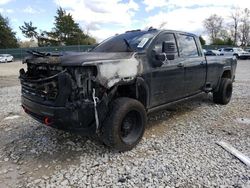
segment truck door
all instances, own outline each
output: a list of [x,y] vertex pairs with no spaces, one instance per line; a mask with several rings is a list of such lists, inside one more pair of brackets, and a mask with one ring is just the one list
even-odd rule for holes
[[202,90],[205,85],[206,79],[206,66],[207,66],[205,58],[201,52],[201,49],[199,49],[200,46],[198,42],[194,36],[186,34],[178,34],[178,39],[179,45],[180,57],[184,60],[182,61],[182,65],[184,68],[184,75],[185,95],[188,96],[197,93]]
[[[151,79],[151,86],[150,91],[151,89],[151,95],[150,106],[152,107],[164,104],[173,101],[182,97],[183,96],[184,84],[184,71],[183,67],[179,67],[179,57],[178,52],[176,52],[174,60],[169,60],[164,63],[161,67],[152,68]],[[173,33],[166,33],[168,32],[160,34],[154,41],[153,41],[151,50],[156,52],[157,53],[161,53],[162,51],[162,45],[164,41],[173,42],[175,43],[176,47],[177,48],[175,36]],[[151,62],[155,59],[152,57]]]

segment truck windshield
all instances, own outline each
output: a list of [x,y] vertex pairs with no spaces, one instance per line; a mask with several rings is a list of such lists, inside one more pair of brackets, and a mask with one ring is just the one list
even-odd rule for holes
[[92,50],[92,52],[127,52],[140,51],[144,50],[151,40],[159,31],[157,30],[152,30],[148,31],[137,31],[129,32],[119,35],[115,36],[105,40]]

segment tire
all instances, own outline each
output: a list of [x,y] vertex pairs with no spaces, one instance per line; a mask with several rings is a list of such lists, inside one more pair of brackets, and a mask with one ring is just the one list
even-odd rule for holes
[[146,122],[146,112],[144,107],[139,101],[129,98],[122,97],[113,101],[110,106],[110,112],[102,127],[102,133],[101,138],[105,145],[115,150],[123,152],[130,150],[136,146],[139,142],[144,134]]
[[233,88],[231,79],[227,78],[222,78],[220,84],[219,89],[218,91],[213,93],[213,100],[216,104],[220,104],[225,105],[229,103],[231,99],[232,93]]
[[239,58],[238,54],[233,54],[233,55],[236,59],[240,59]]

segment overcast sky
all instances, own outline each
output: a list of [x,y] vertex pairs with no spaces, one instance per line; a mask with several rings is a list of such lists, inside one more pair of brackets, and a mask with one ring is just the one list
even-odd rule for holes
[[85,31],[89,31],[90,34],[98,39],[98,41],[102,40],[117,33],[121,33],[127,30],[136,29],[143,29],[150,26],[157,27],[162,23],[165,23],[165,28],[192,32],[198,35],[205,35],[202,23],[203,20],[213,14],[217,14],[225,18],[228,18],[232,7],[249,8],[250,10],[250,0],[0,0],[0,11],[2,15],[10,19],[10,23],[19,38],[24,39],[18,27],[23,24],[24,21],[32,21],[35,26],[42,30],[49,30],[53,27],[54,17],[56,14],[56,9],[60,6],[72,14],[74,18]]

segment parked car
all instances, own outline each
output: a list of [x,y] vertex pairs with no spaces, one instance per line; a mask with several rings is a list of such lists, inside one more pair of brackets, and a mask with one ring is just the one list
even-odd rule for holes
[[3,63],[12,62],[14,58],[12,55],[8,54],[0,54],[0,62]]
[[221,54],[221,52],[217,50],[207,50],[205,53],[206,56],[220,56]]
[[125,151],[130,150],[137,145],[143,136],[147,120],[147,114],[164,108],[170,105],[203,93],[213,92],[213,101],[218,104],[226,104],[230,102],[237,61],[234,57],[205,57],[198,37],[194,34],[176,31],[151,29],[146,31],[130,31],[110,38],[101,43],[90,52],[44,53],[30,50],[30,55],[24,61],[27,65],[27,71],[20,69],[21,93],[21,101],[24,111],[38,121],[48,126],[88,136],[98,135],[106,145],[119,151]]
[[229,47],[231,48],[223,48],[219,50],[221,53],[221,55],[231,56],[235,56],[238,59],[246,59],[250,58],[250,52],[247,52],[245,51],[241,48],[233,48]]
[[246,52],[250,52],[250,48],[246,48],[245,50]]

